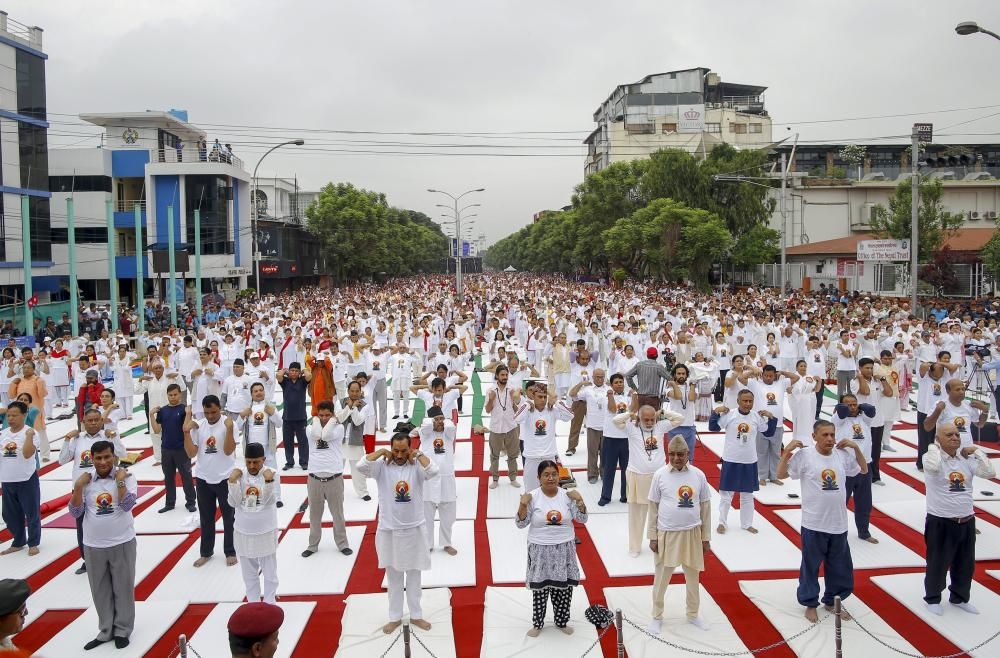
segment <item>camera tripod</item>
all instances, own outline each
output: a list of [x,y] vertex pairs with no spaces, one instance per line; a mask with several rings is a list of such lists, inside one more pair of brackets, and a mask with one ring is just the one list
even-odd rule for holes
[[[974,361],[972,369],[966,379],[965,382],[967,394],[973,399],[986,402],[991,408],[991,414],[996,413],[993,403],[994,401],[994,384],[990,375],[989,371],[983,369],[982,364],[978,361]],[[982,387],[985,381],[986,388]]]

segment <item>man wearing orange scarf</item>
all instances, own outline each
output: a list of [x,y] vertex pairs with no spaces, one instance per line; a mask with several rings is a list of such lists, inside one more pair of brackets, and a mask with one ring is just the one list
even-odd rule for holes
[[329,357],[329,351],[332,341],[324,340],[320,343],[317,356],[306,354],[306,366],[312,371],[312,377],[309,386],[313,417],[317,415],[319,402],[325,400],[333,400],[336,392],[333,380],[333,367]]

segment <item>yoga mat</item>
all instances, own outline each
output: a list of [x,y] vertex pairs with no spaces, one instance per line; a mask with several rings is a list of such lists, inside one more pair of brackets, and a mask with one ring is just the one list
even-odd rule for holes
[[116,658],[142,658],[177,620],[185,610],[186,604],[182,601],[169,601],[159,602],[139,601],[135,607],[135,627],[130,639],[130,645],[124,650],[116,649],[114,642],[107,642],[88,652],[83,652],[83,645],[96,636],[98,628],[97,611],[91,606],[84,613],[69,624],[37,651],[36,656],[47,658],[57,658],[73,656]]
[[[453,557],[444,552],[439,542],[431,553],[431,569],[422,573],[421,584],[423,589],[442,587],[468,587],[476,585],[476,575],[475,571],[476,561],[473,526],[473,521],[456,521],[453,527],[452,538],[453,546],[459,552]],[[384,575],[380,587],[387,589],[387,580]],[[437,530],[440,524],[435,521],[435,542],[438,538]]]
[[[527,566],[527,529],[522,530],[516,529],[512,514],[509,520],[499,519],[486,519],[486,525],[489,537],[490,551],[493,582],[497,584],[516,583],[524,583]],[[580,571],[581,581],[585,579],[585,574],[581,564]]]
[[[388,635],[383,633],[382,626],[388,622],[388,594],[359,594],[348,596],[342,622],[342,632],[335,658],[370,658],[383,655],[390,646],[401,628]],[[421,603],[424,619],[433,625],[429,631],[423,631],[411,625],[411,635],[419,638],[436,658],[448,658],[456,656],[450,599],[450,592],[446,589],[432,589],[423,591]],[[426,656],[426,652],[416,641],[411,640],[414,656]],[[391,650],[401,656],[403,651],[401,638]],[[404,622],[409,620],[404,603]]]
[[240,565],[227,566],[223,548],[223,533],[216,533],[216,541],[213,557],[203,566],[196,568],[192,564],[200,557],[200,541],[195,541],[176,563],[149,597],[149,601],[185,601],[191,603],[212,603],[224,601],[241,601],[245,594]]
[[[973,494],[974,500],[995,501],[1000,499],[1000,485],[997,481],[976,477],[972,480]],[[921,482],[925,482],[925,478],[924,473],[918,470],[914,462],[905,462],[892,465],[896,468]],[[995,469],[1000,467],[1000,458],[992,460]]]
[[[25,579],[44,568],[70,551],[78,552],[78,548],[75,530],[53,529],[42,532],[39,548],[40,552],[34,556],[29,556],[27,547],[16,553],[0,556],[0,563],[2,578],[16,578]],[[8,548],[12,543],[5,542],[0,545],[0,551]]]
[[[774,527],[767,518],[757,512],[754,517],[753,525],[759,532],[754,535],[740,528],[738,521],[738,512],[732,509],[726,534],[720,535],[713,530],[710,548],[730,571],[738,572],[789,570],[798,570],[801,559],[800,550]],[[718,493],[712,489],[712,512],[718,512],[720,501]]]
[[[873,525],[871,527],[872,536],[879,540],[879,544],[873,544],[858,538],[853,511],[848,510],[848,541],[854,569],[874,569],[908,567],[924,567],[926,563],[925,559]],[[799,533],[801,527],[802,509],[787,509],[774,512]]]
[[[926,514],[925,506],[904,502],[894,502],[890,503],[876,503],[875,506],[879,511],[909,527],[921,535],[924,533]],[[983,560],[1000,559],[1000,527],[984,520],[977,520],[976,526],[980,533],[976,538],[976,560]]]
[[[628,513],[591,515],[586,525],[587,530],[610,577],[650,576],[654,574],[654,556],[649,548],[645,530],[643,530],[639,557],[632,557],[628,551]],[[618,504],[619,508],[626,506]]]
[[[525,634],[532,626],[532,592],[521,587],[486,587],[483,639],[480,654],[481,658],[544,656],[582,656],[597,639],[595,627],[585,620],[584,613],[590,602],[583,587],[574,588],[570,611],[570,626],[574,628],[574,634],[567,636],[554,627],[552,607],[548,605],[545,624],[539,636],[532,639]],[[587,655],[601,655],[599,647]]]
[[355,551],[351,556],[344,556],[337,550],[332,538],[332,530],[324,529],[324,534],[320,542],[318,552],[307,558],[302,558],[301,554],[308,546],[309,529],[290,529],[279,542],[277,554],[279,583],[278,592],[279,596],[323,594],[342,594],[346,589],[347,582],[354,567],[365,531],[363,526],[347,526],[348,545]]
[[[214,607],[189,640],[189,645],[203,656],[225,656],[229,651],[227,624],[230,617],[242,604],[236,603],[220,603]],[[298,643],[316,604],[315,602],[277,602],[284,612],[284,619],[280,628],[278,648],[274,658],[290,658]]]

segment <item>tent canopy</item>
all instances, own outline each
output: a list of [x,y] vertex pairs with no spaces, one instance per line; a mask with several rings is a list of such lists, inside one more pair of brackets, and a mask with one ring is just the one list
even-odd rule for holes
[[508,272],[515,272],[517,271],[513,266],[509,266],[503,271]]

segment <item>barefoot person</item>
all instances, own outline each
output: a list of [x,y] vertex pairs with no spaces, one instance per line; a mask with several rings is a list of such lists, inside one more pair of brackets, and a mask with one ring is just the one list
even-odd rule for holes
[[234,453],[236,448],[233,421],[223,416],[221,402],[217,396],[209,395],[202,400],[204,419],[188,421],[184,437],[185,450],[189,458],[196,459],[194,471],[201,532],[200,547],[200,556],[194,563],[195,568],[202,566],[213,556],[216,538],[216,508],[221,509],[224,531],[223,539],[227,566],[237,565],[236,551],[233,538],[234,528],[234,510],[227,500],[229,495],[227,481],[235,467]]
[[728,518],[734,495],[739,492],[741,528],[753,534],[758,532],[753,526],[754,511],[753,492],[759,490],[757,463],[758,456],[755,437],[767,430],[768,419],[772,415],[764,410],[754,412],[754,392],[744,388],[737,395],[737,409],[731,410],[725,406],[717,407],[714,411],[721,416],[717,424],[725,431],[720,483],[720,499],[718,533],[724,535],[728,526]]
[[[275,604],[278,583],[276,554],[278,539],[276,497],[276,472],[264,466],[266,458],[264,446],[259,443],[249,443],[244,447],[245,469],[234,468],[228,479],[228,501],[235,511],[235,521],[234,542],[241,565],[248,603],[258,601]],[[261,584],[263,580],[263,595]]]
[[517,528],[528,528],[528,550],[526,582],[533,594],[532,628],[526,633],[530,637],[537,637],[543,628],[548,598],[552,600],[555,626],[568,635],[573,633],[573,628],[568,626],[573,589],[579,582],[580,576],[575,543],[574,520],[585,524],[588,518],[586,506],[579,491],[567,491],[559,487],[559,465],[551,460],[543,460],[538,464],[536,474],[540,486],[522,495],[515,519]]
[[778,477],[782,479],[789,477],[800,480],[802,492],[801,563],[797,596],[798,602],[806,607],[805,618],[814,623],[818,621],[817,608],[819,604],[819,569],[823,566],[825,587],[822,602],[827,611],[832,611],[835,597],[846,598],[853,592],[854,582],[853,565],[847,538],[846,478],[867,473],[867,460],[860,447],[849,438],[836,442],[834,427],[829,421],[819,420],[814,423],[813,448],[804,448],[801,442],[794,440],[784,450],[777,469]]
[[3,492],[0,502],[3,520],[13,538],[12,544],[0,553],[5,555],[21,551],[27,544],[29,556],[38,555],[41,533],[40,510],[40,487],[36,463],[35,430],[26,425],[27,404],[16,400],[8,405],[6,415],[7,427],[0,432],[0,482]]
[[359,470],[377,483],[379,495],[379,518],[375,541],[379,567],[386,570],[389,599],[389,622],[383,626],[383,632],[389,634],[402,624],[404,584],[411,624],[425,631],[431,629],[431,624],[423,619],[421,604],[421,571],[430,569],[430,557],[424,530],[425,514],[423,495],[425,480],[437,476],[438,466],[418,450],[411,449],[410,437],[405,433],[397,433],[392,437],[390,449],[382,448],[368,455],[359,462]]
[[698,616],[700,600],[699,579],[704,567],[704,554],[710,549],[711,527],[711,491],[704,472],[688,463],[689,446],[684,436],[676,435],[668,443],[668,462],[654,474],[648,498],[650,502],[649,522],[647,530],[650,548],[654,555],[654,573],[652,617],[648,630],[652,635],[660,635],[666,590],[675,568],[679,565],[683,570],[686,588],[686,615],[689,623],[703,630],[708,630],[708,623]]

